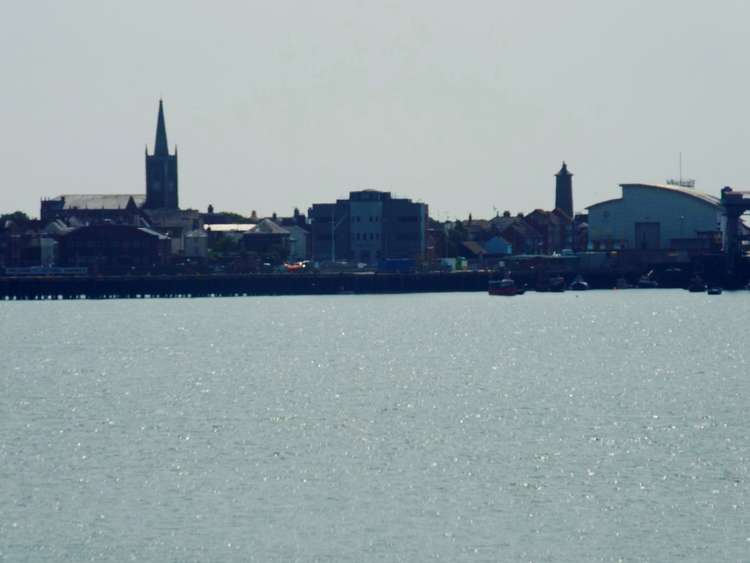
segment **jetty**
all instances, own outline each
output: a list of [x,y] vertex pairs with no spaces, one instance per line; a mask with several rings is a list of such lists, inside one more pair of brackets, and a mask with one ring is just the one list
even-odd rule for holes
[[268,295],[313,295],[444,292],[486,291],[493,272],[489,271],[471,271],[450,273],[435,272],[402,274],[393,273],[279,274],[240,274],[161,276],[155,275],[133,276],[63,277],[0,277],[0,300],[114,299],[122,299],[212,297]]

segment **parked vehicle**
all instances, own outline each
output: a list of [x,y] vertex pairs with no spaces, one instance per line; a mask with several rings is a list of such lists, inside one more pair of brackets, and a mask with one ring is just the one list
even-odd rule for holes
[[301,272],[305,270],[310,262],[295,262],[293,263],[283,263],[283,267],[286,272],[292,273]]

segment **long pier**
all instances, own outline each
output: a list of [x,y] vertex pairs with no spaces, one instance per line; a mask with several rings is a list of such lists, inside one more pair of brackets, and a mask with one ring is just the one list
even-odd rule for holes
[[493,274],[487,270],[470,272],[394,274],[368,273],[312,274],[268,274],[165,276],[42,277],[0,277],[0,300],[94,299],[133,298],[210,297],[267,295],[322,295],[343,294],[487,291],[488,282]]
[[[386,294],[405,293],[487,291],[489,280],[502,275],[497,271],[480,270],[446,273],[439,272],[407,273],[291,273],[254,274],[168,275],[86,276],[0,276],[0,300],[125,299],[284,295]],[[726,276],[726,266],[723,255],[703,257],[693,264],[684,264],[682,268],[655,268],[655,278],[662,288],[687,287],[690,277],[700,272],[706,280],[727,289],[743,287],[750,275],[750,263],[740,262],[736,264],[742,273],[731,278]],[[554,262],[536,270],[510,268],[512,276],[519,284],[532,288],[545,276],[560,275],[569,283],[580,273],[593,289],[613,289],[620,277],[635,285],[644,267],[630,270],[612,269],[599,270],[564,267]]]

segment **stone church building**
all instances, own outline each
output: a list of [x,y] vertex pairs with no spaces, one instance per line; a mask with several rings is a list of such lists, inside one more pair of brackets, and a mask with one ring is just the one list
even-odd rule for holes
[[120,224],[151,228],[170,237],[173,254],[183,254],[185,250],[185,239],[188,234],[202,228],[201,216],[197,210],[180,210],[179,203],[177,147],[171,155],[168,145],[163,103],[160,99],[159,104],[153,154],[149,154],[147,146],[145,157],[146,181],[146,194],[63,194],[56,197],[42,200],[40,216],[43,225],[59,220],[73,227],[106,223]]

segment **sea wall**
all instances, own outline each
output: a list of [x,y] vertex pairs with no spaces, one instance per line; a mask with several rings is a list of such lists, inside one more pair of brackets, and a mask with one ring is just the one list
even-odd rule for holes
[[486,291],[492,273],[485,271],[472,272],[397,274],[363,274],[353,273],[331,274],[259,274],[237,275],[85,277],[0,277],[0,299],[37,299],[116,298],[225,296],[248,295],[294,295],[317,294],[442,292],[471,291]]
[[[0,276],[0,300],[17,299],[48,299],[178,297],[263,295],[312,295],[331,294],[447,292],[487,291],[489,279],[501,277],[501,272],[484,270],[448,273],[435,272],[419,273],[345,273],[313,274],[301,273],[162,276],[149,275],[139,276]],[[650,266],[626,271],[608,268],[584,269],[580,263],[577,268],[563,268],[558,266],[569,262],[539,262],[517,269],[511,268],[511,275],[519,285],[534,289],[540,282],[554,275],[562,275],[568,284],[580,273],[593,289],[610,289],[616,286],[620,277],[633,286]],[[687,287],[690,278],[697,273],[709,282],[727,288],[738,288],[747,283],[750,272],[748,263],[744,262],[739,274],[731,279],[727,278],[723,262],[709,257],[676,267],[663,264],[651,269],[652,277],[662,287],[670,288]]]

